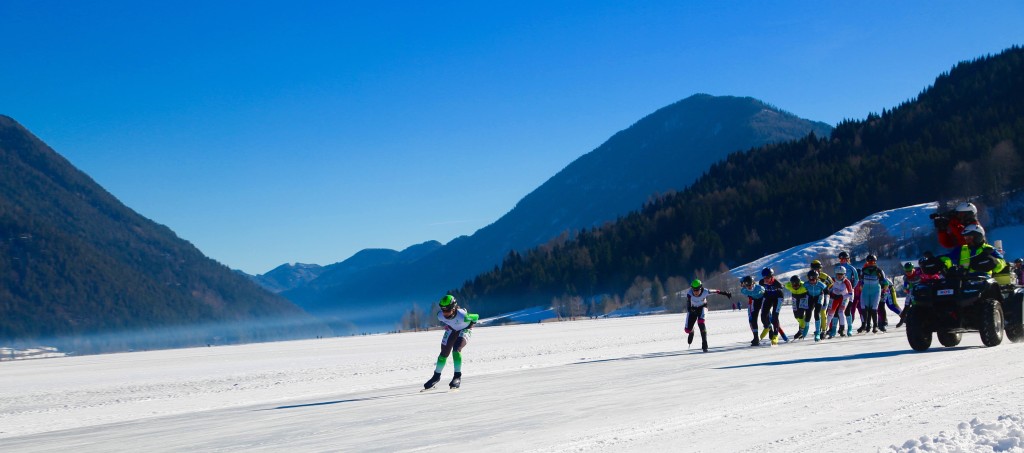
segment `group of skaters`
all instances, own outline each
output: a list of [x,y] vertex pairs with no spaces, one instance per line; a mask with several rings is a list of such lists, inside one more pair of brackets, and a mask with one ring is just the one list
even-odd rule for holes
[[[753,337],[750,346],[759,346],[765,338],[773,345],[809,337],[812,325],[814,341],[841,336],[852,336],[855,316],[861,321],[857,333],[872,333],[885,332],[888,325],[886,306],[898,316],[903,312],[897,303],[895,288],[877,263],[877,257],[869,254],[863,267],[859,269],[850,264],[850,255],[844,251],[837,255],[838,262],[832,276],[822,270],[822,263],[818,260],[811,261],[809,271],[805,274],[806,282],[799,274],[790,276],[786,284],[776,278],[774,270],[769,266],[761,270],[761,280],[755,281],[751,275],[741,278],[741,293],[747,297],[748,320]],[[732,294],[727,291],[705,288],[699,279],[694,279],[685,295],[687,311],[685,328],[688,344],[694,341],[694,325],[698,327],[702,342],[702,350],[707,352],[708,348],[705,320],[708,296],[717,293],[731,299]],[[784,300],[788,298],[792,300],[793,315],[799,325],[797,331],[790,339],[779,322]],[[907,262],[906,272],[911,275],[917,268]]]
[[[759,346],[766,338],[772,345],[810,337],[812,325],[814,341],[842,336],[852,336],[855,317],[861,321],[857,333],[870,333],[886,332],[888,323],[885,307],[901,318],[897,327],[903,324],[902,311],[898,304],[894,285],[877,264],[877,257],[870,253],[866,258],[864,266],[858,269],[850,263],[850,255],[844,250],[837,255],[838,262],[832,276],[824,271],[820,260],[812,260],[803,280],[800,274],[790,276],[786,284],[777,279],[771,266],[761,269],[761,280],[755,281],[749,274],[740,280],[742,294],[747,296],[748,321],[752,334],[751,346]],[[685,332],[688,336],[688,343],[692,343],[694,322],[698,325],[702,339],[702,350],[707,351],[706,329],[704,325],[707,297],[712,294],[721,294],[731,298],[730,292],[704,288],[700,280],[694,280],[686,295],[688,311]],[[780,317],[784,300],[791,299],[793,315],[798,324],[797,332],[790,338],[781,326]],[[903,268],[907,276],[920,275],[920,269],[908,262]],[[905,291],[909,291],[907,284],[912,279],[904,278]]]
[[[842,336],[853,336],[855,318],[861,321],[856,333],[871,333],[886,332],[888,324],[886,307],[898,316],[903,312],[897,302],[894,284],[877,264],[877,257],[870,253],[866,258],[864,266],[858,269],[851,264],[849,254],[844,251],[837,255],[838,262],[831,275],[823,270],[821,260],[812,260],[803,280],[800,274],[792,275],[785,284],[776,279],[774,270],[769,266],[761,270],[761,279],[755,282],[752,276],[746,276],[741,279],[741,292],[748,297],[748,320],[752,334],[751,346],[758,346],[766,336],[771,345],[810,337],[812,325],[814,341]],[[792,311],[799,327],[791,339],[779,323],[784,299],[788,296],[792,301]],[[916,269],[909,263],[908,273]]]
[[[938,269],[957,265],[971,272],[981,272],[993,275],[1000,284],[1009,284],[1011,271],[1000,252],[986,242],[985,233],[977,218],[978,209],[971,203],[961,203],[952,211],[932,214],[939,243],[951,251],[938,257],[926,252],[917,267],[912,263],[904,263],[903,289],[907,297],[903,309],[898,305],[894,285],[877,264],[877,257],[872,254],[867,255],[863,266],[859,269],[851,264],[849,254],[843,250],[837,254],[837,262],[831,276],[823,270],[821,260],[812,260],[808,272],[790,276],[786,284],[777,280],[771,267],[762,268],[758,282],[750,275],[741,278],[741,293],[747,297],[748,320],[752,335],[751,346],[759,346],[765,338],[773,345],[791,340],[780,324],[780,313],[787,294],[792,300],[792,310],[799,327],[791,339],[796,340],[810,337],[812,325],[815,342],[840,336],[853,336],[854,319],[861,320],[857,333],[886,333],[888,323],[886,308],[899,316],[898,328],[904,323],[906,313],[913,306],[912,291],[914,285],[933,279],[944,278]],[[449,385],[450,389],[459,389],[461,382],[462,350],[466,345],[480,316],[459,307],[454,295],[445,295],[438,303],[437,318],[445,327],[433,375],[424,385],[424,390],[432,389],[438,383],[449,356],[453,356],[454,376]],[[699,279],[694,279],[685,294],[687,311],[684,331],[689,345],[695,340],[695,326],[700,334],[702,351],[708,352],[707,331],[705,321],[709,296],[716,294],[732,299],[732,294],[727,291],[705,288]],[[1018,283],[1024,283],[1024,259],[1017,259],[1011,267]]]
[[[913,305],[912,286],[925,281],[944,278],[941,270],[957,265],[970,272],[993,274],[999,284],[1010,284],[1011,266],[1007,265],[1000,252],[986,242],[985,231],[978,221],[976,205],[965,201],[951,211],[932,214],[939,243],[950,251],[937,257],[926,251],[918,266],[908,262],[902,265],[905,307],[901,308],[897,302],[895,285],[878,265],[876,255],[868,254],[861,268],[851,265],[849,252],[839,252],[832,276],[825,272],[819,259],[811,261],[809,272],[790,276],[787,283],[779,282],[772,267],[763,268],[756,283],[753,276],[745,276],[740,280],[742,294],[747,296],[748,320],[752,335],[751,346],[760,346],[765,338],[772,345],[810,337],[812,325],[814,341],[854,335],[855,318],[861,321],[856,333],[885,333],[888,327],[887,309],[899,317],[897,328],[905,322],[907,309]],[[702,340],[702,350],[708,350],[704,317],[708,294],[721,294],[731,298],[729,292],[703,288],[700,280],[695,280],[687,293],[688,311],[685,331],[688,336],[688,343],[692,343],[694,320],[699,325]],[[787,295],[792,301],[793,314],[798,324],[797,332],[790,338],[780,324],[780,313]],[[1017,259],[1012,266],[1012,272],[1018,282],[1024,282],[1024,259]]]

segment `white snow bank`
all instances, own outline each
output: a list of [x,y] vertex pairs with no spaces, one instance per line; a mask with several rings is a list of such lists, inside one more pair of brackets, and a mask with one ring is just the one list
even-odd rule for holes
[[11,360],[17,360],[41,358],[54,358],[67,356],[62,352],[53,347],[43,347],[22,349],[18,349],[7,347],[0,347],[0,361]]
[[488,318],[483,318],[478,323],[482,325],[493,325],[507,323],[534,323],[552,319],[557,319],[557,315],[552,307],[536,306]]
[[923,436],[917,439],[908,440],[899,447],[895,445],[890,446],[891,451],[906,453],[931,452],[949,453],[970,452],[1024,452],[1024,416],[1018,415],[1002,415],[994,422],[982,422],[976,417],[969,422],[961,422],[957,427],[957,431],[950,433],[942,431],[935,437]]

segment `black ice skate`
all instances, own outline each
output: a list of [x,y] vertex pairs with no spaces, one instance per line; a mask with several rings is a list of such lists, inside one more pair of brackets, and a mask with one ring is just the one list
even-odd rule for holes
[[435,372],[431,378],[425,383],[424,382],[424,387],[423,391],[429,390],[434,388],[439,381],[442,374]]
[[449,385],[450,389],[457,389],[460,387],[461,381],[461,372],[455,372],[454,375],[453,379],[450,381]]

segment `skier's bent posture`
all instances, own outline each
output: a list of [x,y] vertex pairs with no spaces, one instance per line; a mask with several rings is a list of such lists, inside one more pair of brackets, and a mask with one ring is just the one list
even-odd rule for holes
[[[904,265],[904,274],[903,289],[905,294],[904,307],[899,314],[900,319],[896,326],[897,328],[903,325],[909,308],[913,302],[913,287],[923,281],[924,273],[920,267],[915,267],[910,261]],[[1018,284],[1024,284],[1023,281]]]
[[767,312],[762,312],[762,306],[764,302],[765,288],[759,284],[756,284],[751,276],[746,276],[741,279],[741,292],[748,297],[748,320],[753,336],[751,346],[758,346],[760,343],[758,324],[758,317],[760,314],[762,323],[765,329],[769,329],[771,324],[769,316]]
[[802,338],[806,334],[805,323],[804,319],[808,309],[808,290],[805,284],[800,279],[798,275],[793,275],[788,283],[783,286],[790,294],[792,298],[792,307],[794,316],[798,323],[798,329],[793,338],[798,339]]
[[882,290],[882,294],[878,312],[878,327],[880,331],[885,332],[888,324],[885,307],[887,307],[897,315],[901,315],[902,310],[896,301],[896,294],[894,286],[888,279],[883,279],[881,283]]
[[858,290],[859,276],[858,270],[850,263],[850,256],[846,251],[841,251],[838,255],[839,264],[836,265],[837,268],[842,267],[846,270],[845,275],[851,286],[851,293],[844,302],[843,311],[837,314],[841,318],[845,316],[846,320],[846,335],[852,335],[853,323],[853,312],[859,309],[859,303],[860,291]]
[[808,332],[810,323],[813,315],[815,328],[814,340],[819,342],[821,335],[821,324],[825,318],[823,306],[823,299],[829,287],[823,282],[819,280],[820,274],[812,268],[807,274],[808,282],[804,285],[807,290],[807,305],[803,311],[803,327],[801,331],[801,338],[805,338]]
[[[877,333],[879,325],[878,322],[879,317],[878,312],[880,305],[882,293],[882,281],[886,279],[885,275],[883,270],[876,265],[877,259],[875,255],[869,254],[866,259],[866,263],[861,272],[861,279],[859,285],[861,290],[860,307],[865,314],[864,321],[858,331],[858,333],[865,332]],[[884,304],[881,308],[884,310]]]
[[461,370],[462,360],[461,351],[466,345],[472,333],[471,329],[479,319],[479,314],[469,314],[466,309],[459,308],[456,299],[450,295],[445,295],[439,302],[440,309],[437,314],[437,319],[445,325],[445,330],[441,345],[441,352],[437,359],[436,366],[433,376],[424,385],[424,389],[429,389],[434,387],[440,379],[441,374],[449,355],[453,355],[454,369],[454,376],[449,385],[453,389],[459,388],[461,383]]
[[[840,265],[835,268],[835,280],[830,290],[831,303],[824,323],[828,323],[838,312],[840,315],[838,324],[840,336],[847,336],[846,323],[848,319],[841,315],[847,303],[852,303],[853,289],[851,282],[846,277],[846,269]],[[828,338],[833,338],[836,332],[836,325],[833,325],[828,332]]]
[[781,283],[774,278],[774,272],[772,268],[767,267],[761,270],[762,279],[758,282],[765,290],[764,302],[762,306],[762,318],[764,318],[766,312],[772,326],[768,330],[772,345],[777,345],[780,335],[784,341],[788,342],[790,340],[782,329],[779,318],[779,313],[784,297],[783,287]]
[[686,292],[688,314],[687,314],[685,332],[688,336],[687,341],[691,345],[694,337],[693,329],[695,322],[698,326],[701,334],[703,352],[708,352],[707,334],[705,324],[705,319],[707,304],[707,298],[712,294],[721,294],[731,299],[731,293],[724,291],[713,289],[707,289],[703,288],[702,283],[699,279],[694,279],[691,283],[691,289]]

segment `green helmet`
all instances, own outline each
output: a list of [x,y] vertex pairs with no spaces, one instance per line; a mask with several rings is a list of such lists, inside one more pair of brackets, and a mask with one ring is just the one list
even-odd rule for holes
[[696,289],[698,289],[702,287],[702,282],[698,279],[694,279],[691,283],[691,288]]
[[457,304],[455,297],[449,294],[441,298],[438,305],[442,308],[446,308],[456,306]]

